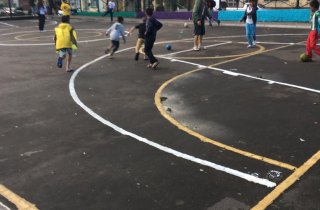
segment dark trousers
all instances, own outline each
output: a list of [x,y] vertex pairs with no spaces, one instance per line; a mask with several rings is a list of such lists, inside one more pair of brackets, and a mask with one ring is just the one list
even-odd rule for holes
[[45,15],[38,15],[39,19],[39,30],[42,31],[44,30],[45,20]]
[[105,11],[105,13],[101,16],[107,16],[105,15],[110,14],[111,21],[113,21],[113,9],[107,9],[107,11]]
[[152,64],[158,61],[154,56],[152,52],[152,49],[156,38],[154,37],[146,37],[145,42],[145,48],[144,50],[146,55],[147,55],[150,62]]
[[118,50],[120,43],[119,41],[112,40],[113,47],[112,52],[112,54],[116,52]]

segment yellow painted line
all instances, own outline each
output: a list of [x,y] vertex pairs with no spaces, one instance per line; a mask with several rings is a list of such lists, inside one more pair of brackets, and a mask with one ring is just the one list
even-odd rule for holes
[[[253,52],[251,52],[240,54],[230,55],[220,56],[216,56],[200,57],[182,57],[170,56],[170,58],[172,57],[174,59],[180,59],[193,60],[210,59],[220,59],[227,58],[240,57],[250,55],[254,53],[258,53],[263,51],[264,50],[266,49],[264,48],[260,45],[255,45],[259,47],[259,49]],[[248,44],[243,42],[242,42],[238,42],[238,44]]]
[[179,59],[194,60],[209,59],[218,59],[229,58],[238,57],[242,55],[229,55],[227,56],[219,56],[203,57],[182,57],[170,56],[170,58],[175,59]]
[[27,201],[4,186],[0,184],[0,195],[4,197],[12,203],[15,204],[18,209],[19,210],[38,210],[38,208],[33,204]]
[[[206,67],[195,69],[185,73],[176,76],[167,81],[160,86],[155,95],[155,104],[159,111],[162,116],[178,128],[193,136],[204,142],[211,144],[232,152],[254,159],[268,163],[273,165],[295,171],[296,167],[290,164],[282,162],[275,160],[246,151],[230,146],[209,138],[202,135],[194,131],[183,125],[172,117],[165,111],[160,98],[163,90],[172,82],[180,78],[188,75],[202,70],[207,69],[207,65]],[[210,67],[215,66],[234,61],[238,60],[255,55],[287,47],[293,45],[288,45],[275,48],[267,50],[263,47],[258,45],[259,50],[240,57],[210,65]]]
[[314,165],[320,160],[320,150],[316,153],[300,167],[293,172],[289,177],[280,184],[270,193],[260,201],[257,205],[250,209],[253,210],[263,210],[266,208],[287,189],[297,181],[304,174]]

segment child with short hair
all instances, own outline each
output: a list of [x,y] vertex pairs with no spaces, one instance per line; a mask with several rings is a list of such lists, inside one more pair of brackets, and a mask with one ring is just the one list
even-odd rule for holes
[[69,20],[67,16],[62,16],[62,23],[59,24],[55,29],[55,36],[54,38],[56,51],[58,52],[59,56],[57,62],[58,69],[63,67],[63,61],[67,56],[67,62],[65,68],[66,72],[71,72],[74,70],[69,66],[71,66],[72,54],[72,48],[77,49],[77,37],[76,32],[72,26],[68,23],[68,19]]
[[[137,25],[133,27],[129,30],[129,34],[130,34],[136,29],[138,29],[138,38],[136,43],[135,52],[136,53],[134,58],[137,62],[139,59],[139,57],[140,51],[142,47],[145,42],[146,23],[146,18],[147,17],[143,17],[142,20],[142,22]],[[144,55],[144,59],[147,60],[146,55]]]
[[320,48],[316,45],[319,37],[318,36],[318,32],[320,29],[319,22],[320,14],[319,7],[319,3],[317,0],[313,0],[308,4],[310,5],[310,9],[312,13],[311,24],[311,30],[309,33],[306,44],[306,54],[308,58],[307,61],[312,61],[312,51],[313,51],[318,55],[320,55]]
[[106,30],[106,36],[110,34],[111,45],[105,50],[106,55],[107,54],[111,51],[110,56],[110,58],[113,58],[114,53],[117,51],[120,45],[119,39],[121,34],[124,44],[126,43],[124,26],[123,25],[124,18],[121,16],[120,15],[117,19],[117,22],[112,25],[111,27]]
[[161,23],[156,19],[153,16],[153,8],[147,8],[145,13],[147,17],[146,25],[145,40],[145,54],[147,55],[150,62],[150,64],[146,67],[155,69],[158,65],[159,63],[157,59],[154,56],[152,52],[152,50],[154,43],[156,39],[157,31],[162,28],[162,23]]

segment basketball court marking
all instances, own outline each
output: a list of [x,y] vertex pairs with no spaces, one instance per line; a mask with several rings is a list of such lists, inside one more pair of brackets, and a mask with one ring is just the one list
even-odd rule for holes
[[217,68],[213,68],[213,66],[221,65],[222,64],[231,62],[255,55],[280,49],[288,47],[294,45],[290,44],[291,45],[282,46],[268,50],[264,50],[235,58],[231,60],[225,61],[207,66],[189,62],[163,57],[162,58],[168,59],[172,61],[180,62],[193,65],[199,68],[174,77],[162,84],[155,94],[155,103],[161,115],[169,121],[174,125],[180,129],[191,135],[196,137],[202,141],[225,149],[245,156],[251,158],[255,159],[274,165],[291,170],[295,170],[296,168],[295,166],[275,160],[255,154],[229,146],[215,140],[206,137],[188,128],[180,123],[172,117],[167,113],[162,105],[160,98],[164,89],[172,82],[184,76],[200,71],[207,69],[211,69],[217,71],[233,76],[240,76],[267,82],[270,84],[277,84],[296,88],[317,93],[320,93],[320,90],[290,84],[276,81],[259,78],[244,74],[234,72]]
[[[51,38],[55,35],[52,34],[47,36],[41,36],[26,38],[23,37],[31,35],[29,34],[22,34],[24,35],[19,35],[14,37],[14,39],[21,41],[36,41],[40,38],[44,38],[48,37]],[[81,39],[90,38],[98,37],[103,35],[103,33],[101,32],[91,32],[89,33],[95,34],[95,35],[83,37],[82,35],[81,38]]]
[[[261,45],[256,45],[259,49],[256,51],[252,51],[254,52],[240,54],[230,55],[220,55],[209,57],[202,56],[198,57],[182,57],[170,56],[172,55],[181,53],[184,51],[181,51],[169,54],[164,55],[160,55],[160,57],[170,57],[174,59],[178,59],[195,60],[212,59],[216,59],[231,58],[238,57],[254,53],[259,52],[265,50]],[[211,45],[205,46],[205,49],[215,46],[218,46],[218,44],[216,45]],[[231,40],[230,42],[222,43],[224,44],[228,44],[233,43]],[[248,44],[246,43],[240,42],[236,42],[242,44]],[[189,50],[184,52],[193,51],[193,49],[191,49]]]
[[19,26],[14,25],[3,22],[0,22],[0,24],[1,24],[15,28],[18,28]]
[[[74,72],[71,77],[69,83],[69,88],[70,94],[74,101],[85,111],[94,118],[104,124],[118,132],[124,135],[128,136],[146,144],[162,151],[183,159],[191,161],[217,170],[222,171],[231,175],[233,175],[248,181],[269,187],[273,187],[277,184],[266,179],[260,178],[243,172],[236,170],[220,165],[186,154],[165,146],[159,144],[140,136],[126,130],[120,127],[105,119],[96,113],[91,109],[84,104],[79,98],[76,92],[75,87],[75,79],[80,72],[87,67],[103,59],[109,55],[104,55],[94,59],[94,60],[83,65]],[[136,47],[131,47],[116,52],[118,53],[130,50]]]
[[[234,169],[230,169],[231,171],[226,172],[231,174],[236,171],[236,175],[237,176],[246,179],[246,178],[250,179],[247,181],[251,181],[253,182],[258,181],[258,182],[262,181],[262,184],[269,187],[274,187],[276,184],[267,180],[262,179],[240,172],[240,174],[237,173],[238,171],[232,170]],[[24,199],[13,193],[12,193],[12,197],[11,202],[15,204],[16,205],[23,203]],[[72,92],[70,88],[72,85],[74,89],[74,80],[76,76],[80,71],[80,68],[76,70],[76,71],[72,76],[73,80],[73,84],[71,85],[71,80],[70,78],[69,86],[70,93]],[[93,61],[82,66],[84,68],[105,57],[106,57],[106,55],[94,60]],[[206,162],[210,168],[210,162],[195,158],[200,161],[199,164],[204,164],[205,166]],[[8,189],[1,185],[0,183],[0,195],[4,196],[4,192],[3,189]],[[181,155],[181,158],[185,158],[184,154],[188,157],[194,158],[194,157],[181,153],[177,151],[178,152],[177,154]],[[35,210],[37,209],[34,204],[30,204],[30,210]],[[105,120],[98,115],[97,116],[97,117],[105,123],[109,124],[111,122],[107,121],[103,121]],[[127,136],[128,132],[119,127],[118,128]],[[42,45],[49,45],[47,44],[30,44],[27,46]],[[87,111],[90,115],[90,111],[95,114],[91,109],[87,107],[88,110],[84,110]],[[121,52],[127,50],[134,49],[134,47],[130,48],[118,51]],[[219,168],[223,171],[223,170],[227,170],[228,168],[221,166],[223,168]],[[159,44],[167,43],[167,41],[156,43]],[[154,142],[149,141],[150,145],[153,146]],[[167,148],[170,151],[176,151],[169,148],[165,147],[163,148]],[[213,163],[212,163],[214,165],[212,166],[220,166]],[[144,140],[146,138],[141,137],[142,139],[140,140]],[[243,175],[242,174],[247,177],[241,177]],[[80,100],[78,101],[82,104]],[[241,36],[236,36],[239,37],[243,37]],[[11,192],[9,189],[8,192]],[[162,147],[164,146],[158,145]],[[77,97],[76,93],[75,96]],[[113,125],[112,122],[111,125]]]
[[[188,50],[184,50],[171,53],[163,55],[159,55],[162,56],[169,56],[169,57],[173,55],[182,53],[187,52],[193,51],[193,49],[186,49]],[[228,44],[233,42],[229,41],[228,42],[224,42],[215,44],[213,45],[208,45],[204,47],[209,48],[211,47],[223,45]]]
[[33,204],[27,201],[18,195],[14,193],[3,185],[1,183],[0,186],[0,195],[1,195],[7,199],[9,201],[15,205],[20,210],[38,210],[38,208]]
[[266,196],[255,206],[250,209],[253,210],[262,210],[266,208],[271,204],[286,190],[291,186],[312,167],[320,160],[320,150],[317,152],[308,160],[301,166],[294,171],[289,177],[282,182],[275,188]]
[[10,210],[10,208],[5,205],[1,202],[0,203],[0,209],[3,210]]
[[[285,168],[289,169],[294,171],[289,177],[280,184],[269,194],[256,205],[251,210],[263,210],[267,208],[271,204],[286,190],[298,180],[304,174],[314,165],[320,160],[320,150],[316,153],[300,167],[298,168],[289,164],[284,163],[274,160],[260,156],[261,161],[265,162]],[[179,62],[191,64],[196,66],[200,69],[196,69],[181,75],[176,76],[175,78],[179,78],[188,74],[203,70],[207,68],[219,71],[223,73],[227,73],[228,75],[249,77],[250,78],[268,82],[270,84],[277,84],[301,89],[307,91],[318,93],[320,93],[320,90],[284,83],[255,77],[248,75],[237,73],[231,71],[215,68],[212,67],[222,64],[230,62],[251,56],[252,55],[247,55],[249,56],[244,56],[231,60],[210,65],[211,66],[203,66],[199,64],[189,62],[181,61],[174,59],[162,57],[168,59],[174,62]],[[175,121],[175,119],[168,115],[163,108],[162,104],[160,99],[161,93],[164,87],[161,86],[158,90],[155,96],[155,101],[156,105],[160,112],[165,118],[169,117],[169,121]],[[176,124],[172,123],[180,129],[184,130],[184,129],[188,130],[195,135],[199,135],[200,140],[206,140],[200,139],[203,136],[185,127],[179,123]],[[299,42],[294,44],[290,44],[286,46],[283,46],[261,52],[262,53],[268,52],[280,49],[294,45],[299,45],[304,42]],[[253,154],[250,156],[250,153],[243,151],[245,156],[249,155],[247,156],[255,159],[260,157]],[[235,152],[243,152],[240,150],[227,146]],[[215,145],[218,144],[217,146],[222,143],[218,142],[211,142]],[[167,85],[175,79],[173,78],[167,81],[169,83]],[[254,54],[260,54],[259,52]],[[220,146],[224,146],[223,144]]]

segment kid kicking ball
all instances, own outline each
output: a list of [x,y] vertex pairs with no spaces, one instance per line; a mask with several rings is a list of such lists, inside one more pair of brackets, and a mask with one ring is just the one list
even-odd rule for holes
[[168,50],[171,50],[172,48],[173,47],[169,44],[168,44],[164,47]]
[[300,60],[303,62],[307,62],[311,60],[310,59],[309,56],[304,53],[303,52],[300,56]]
[[188,28],[188,23],[186,21],[184,24],[185,29],[186,28]]

